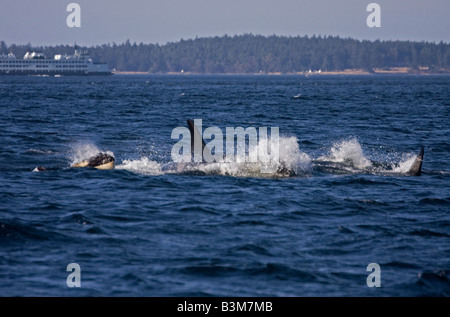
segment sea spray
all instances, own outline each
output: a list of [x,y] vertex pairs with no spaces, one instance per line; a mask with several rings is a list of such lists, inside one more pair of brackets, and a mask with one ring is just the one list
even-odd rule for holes
[[117,165],[116,168],[117,169],[127,170],[138,174],[147,175],[160,175],[165,173],[162,170],[162,166],[160,163],[151,160],[146,157],[144,157],[137,160],[123,160],[121,164]]
[[405,174],[409,172],[412,166],[416,159],[417,155],[413,153],[407,153],[398,164],[392,163],[392,172],[394,173]]
[[360,144],[356,138],[351,138],[351,139],[338,142],[334,143],[330,150],[329,155],[320,157],[318,160],[323,161],[330,161],[338,163],[344,163],[349,165],[358,169],[365,169],[371,167],[371,162],[364,154],[362,148]]
[[96,155],[101,152],[108,154],[114,157],[114,153],[110,151],[105,150],[101,150],[98,146],[93,143],[89,142],[78,142],[80,143],[73,144],[70,149],[69,154],[70,165],[72,165],[81,162],[90,158]]
[[[298,141],[296,137],[279,137],[279,158],[276,159],[267,152],[267,157],[256,162],[249,162],[238,158],[237,155],[246,155],[235,153],[235,159],[230,162],[224,160],[219,162],[203,163],[188,163],[184,162],[176,163],[174,162],[164,163],[151,160],[145,157],[135,160],[125,160],[115,168],[127,170],[144,175],[179,174],[189,174],[222,175],[240,177],[274,177],[296,175],[305,175],[312,170],[311,161],[310,157],[299,149]],[[249,148],[249,153],[263,153],[259,146],[267,146],[267,143],[259,144]]]

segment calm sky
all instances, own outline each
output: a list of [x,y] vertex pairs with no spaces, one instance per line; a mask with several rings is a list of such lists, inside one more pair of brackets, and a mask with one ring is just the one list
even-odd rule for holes
[[[132,42],[155,43],[163,44],[183,39],[227,34],[231,35],[249,33],[267,35],[335,35],[360,39],[403,40],[450,42],[450,0],[303,0],[100,0],[0,0],[0,39],[8,43],[43,45],[68,44],[93,45],[111,43],[121,43],[128,39]],[[66,6],[73,1],[81,6],[81,28],[69,28],[66,23],[67,16],[71,13],[66,11]],[[377,2],[381,8],[381,28],[369,28],[365,22],[370,13],[365,10],[370,2]]]

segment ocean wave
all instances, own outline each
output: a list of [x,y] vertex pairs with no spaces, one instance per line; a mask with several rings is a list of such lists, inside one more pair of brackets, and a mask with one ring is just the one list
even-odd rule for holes
[[45,155],[55,154],[53,153],[56,153],[50,150],[48,150],[40,149],[31,148],[26,151],[27,154]]
[[449,205],[450,203],[450,197],[448,197],[443,199],[437,198],[425,198],[420,200],[419,203],[423,204],[440,205]]
[[444,270],[440,270],[438,271],[426,271],[418,273],[418,279],[416,282],[416,286],[424,292],[423,296],[433,296],[446,297],[450,296],[450,280],[448,276],[448,271]]
[[0,222],[0,244],[11,242],[19,242],[21,243],[27,241],[41,241],[52,240],[58,238],[64,238],[65,236],[59,233],[54,232],[43,229],[38,229],[35,225],[29,224],[24,224],[17,222]]
[[450,234],[438,232],[427,229],[420,229],[418,230],[414,230],[410,232],[409,233],[409,234],[414,235],[428,237],[450,237]]

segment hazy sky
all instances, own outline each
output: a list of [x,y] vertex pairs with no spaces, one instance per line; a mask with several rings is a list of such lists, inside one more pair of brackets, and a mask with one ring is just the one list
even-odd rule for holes
[[[77,44],[88,46],[115,42],[121,43],[128,39],[132,42],[155,43],[164,44],[171,41],[198,37],[249,33],[268,35],[336,35],[361,39],[438,41],[450,42],[450,0],[295,0],[117,0],[0,0],[0,39],[9,44],[14,43],[23,44],[29,42],[34,45]],[[369,28],[365,22],[370,13],[365,10],[370,2],[377,2],[381,7],[381,28]],[[71,13],[66,11],[66,6],[73,1],[81,6],[81,28],[69,28],[66,23],[67,16]]]

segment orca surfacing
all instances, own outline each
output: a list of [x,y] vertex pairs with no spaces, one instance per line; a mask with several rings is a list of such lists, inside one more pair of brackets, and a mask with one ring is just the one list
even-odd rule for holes
[[[115,169],[115,159],[113,156],[106,153],[101,152],[86,160],[73,164],[71,167],[77,168],[86,167],[104,170],[110,170]],[[200,150],[203,152],[204,148],[208,146],[203,139],[201,131],[195,126],[194,121],[189,119],[187,123],[191,136],[191,145],[192,155],[196,150],[194,144],[194,140],[202,141]],[[400,173],[401,175],[416,176],[421,176],[424,153],[424,147],[422,146],[412,165],[407,172]],[[333,162],[313,161],[318,169],[327,173],[340,173],[345,172],[345,168],[341,167],[342,163],[340,164]],[[298,175],[293,171],[291,170],[281,161],[275,174],[275,177],[289,177]],[[384,175],[398,175],[398,173],[387,172],[383,171],[381,172],[372,170],[360,170],[361,173],[371,173]],[[48,170],[44,167],[40,166],[34,169],[35,172],[42,172]],[[173,166],[174,162],[168,165]],[[204,162],[199,164],[208,164]]]
[[[195,140],[201,140],[202,144],[201,145],[201,153],[195,153],[201,156],[204,150],[208,146],[203,139],[202,135],[201,126],[200,129],[195,125],[194,120],[188,118],[187,122],[188,126],[191,136],[191,152],[194,157],[194,153],[200,149],[195,147]],[[416,156],[415,160],[407,172],[401,173],[401,175],[416,176],[421,176],[422,171],[422,167],[424,152],[424,147],[422,146],[419,151],[418,155]],[[314,161],[318,167],[324,169],[333,171],[337,173],[342,173],[342,171],[345,171],[345,164],[340,164],[333,162]],[[285,177],[296,176],[296,173],[290,169],[281,161],[275,174],[280,177]],[[379,171],[371,169],[366,170],[361,168],[360,173],[371,173],[383,175],[399,175],[400,173],[395,173],[391,171]],[[375,161],[371,163],[377,164]]]
[[419,153],[416,158],[410,169],[407,173],[408,175],[413,176],[420,176],[422,167],[424,153],[424,149],[423,145],[420,149]]
[[74,167],[88,167],[105,170],[110,169],[114,169],[115,167],[115,161],[114,157],[106,153],[98,153],[98,154],[88,159],[78,163],[77,163],[71,166]]

